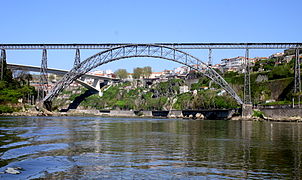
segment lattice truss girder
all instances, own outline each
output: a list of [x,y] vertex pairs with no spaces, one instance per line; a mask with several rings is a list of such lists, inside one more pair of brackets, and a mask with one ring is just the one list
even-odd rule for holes
[[[281,49],[300,48],[302,47],[302,43],[156,43],[153,45],[167,46],[178,49],[246,49],[246,47],[249,47],[249,49]],[[36,49],[111,49],[117,47],[128,45],[134,45],[130,43],[104,43],[102,44],[0,44],[0,49]]]
[[74,62],[74,66],[76,66],[80,64],[80,50],[78,49],[76,49],[75,59]]
[[294,93],[302,92],[301,91],[301,73],[300,64],[301,66],[300,57],[300,50],[301,49],[297,48],[295,50],[295,74],[294,89]]
[[54,87],[49,93],[43,100],[45,102],[50,102],[65,88],[78,78],[93,69],[104,64],[121,59],[127,58],[138,57],[146,57],[159,58],[177,62],[199,71],[219,85],[229,93],[239,104],[243,103],[240,97],[236,93],[222,77],[214,70],[205,63],[193,56],[187,53],[174,48],[165,46],[157,45],[140,44],[138,45],[130,45],[122,46],[103,51],[90,57],[76,66],[67,73],[63,77]]
[[47,93],[48,89],[48,81],[47,64],[47,50],[45,49],[43,49],[42,56],[41,66],[40,73],[40,83],[39,98],[44,98]]

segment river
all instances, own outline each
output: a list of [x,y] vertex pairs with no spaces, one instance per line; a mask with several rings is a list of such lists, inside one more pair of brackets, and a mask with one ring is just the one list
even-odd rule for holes
[[21,173],[16,175],[5,173],[0,173],[0,179],[143,179],[284,179],[301,179],[302,129],[302,124],[292,123],[210,120],[159,119],[82,117],[0,117],[0,172],[4,172],[9,167],[22,167]]

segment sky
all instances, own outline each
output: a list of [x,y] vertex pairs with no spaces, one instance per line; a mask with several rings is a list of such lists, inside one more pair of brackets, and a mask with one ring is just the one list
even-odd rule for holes
[[[172,43],[233,42],[302,42],[302,35],[301,10],[302,0],[247,0],[153,0],[149,1],[139,0],[46,0],[0,0],[1,25],[0,30],[0,44],[13,43],[153,43],[168,42]],[[114,62],[98,67],[97,69],[110,69],[114,71],[121,68],[125,68],[130,72],[136,67],[151,66],[154,72],[166,69],[172,69],[181,65],[160,59],[148,58],[134,58]],[[7,63],[13,63],[40,66],[42,54],[42,50],[7,50]],[[73,65],[75,50],[48,50],[48,68],[71,69]],[[216,65],[223,58],[228,58],[238,56],[244,56],[244,50],[213,50],[213,60]],[[250,50],[250,57],[263,56],[268,56],[273,53],[283,50]],[[184,50],[202,60],[207,61],[208,52],[204,50],[196,50],[192,51]],[[99,52],[101,50],[81,50],[81,61]]]

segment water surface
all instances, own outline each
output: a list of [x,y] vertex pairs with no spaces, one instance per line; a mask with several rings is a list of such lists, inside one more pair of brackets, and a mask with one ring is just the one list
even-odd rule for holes
[[17,175],[0,174],[0,179],[34,179],[38,178],[53,179],[272,179],[301,179],[302,129],[302,124],[294,123],[225,121],[168,119],[147,119],[80,117],[1,117],[0,122],[0,173],[8,167],[23,167],[22,173]]

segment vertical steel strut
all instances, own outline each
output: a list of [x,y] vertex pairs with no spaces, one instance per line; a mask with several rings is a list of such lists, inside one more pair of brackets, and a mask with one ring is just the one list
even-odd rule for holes
[[208,66],[212,66],[212,49],[209,49],[209,53],[208,62]]
[[294,88],[294,94],[297,95],[298,93],[298,104],[300,107],[300,101],[301,85],[301,78],[300,63],[301,65],[300,61],[299,52],[299,48],[297,48],[295,52],[296,52],[295,57],[295,71]]
[[1,67],[1,80],[3,80],[4,74],[4,64],[6,61],[6,53],[5,49],[2,49],[1,52],[1,61],[0,59]]
[[76,65],[80,64],[80,50],[78,49],[76,49],[75,59],[74,64],[74,66],[78,66]]
[[46,96],[48,89],[48,82],[47,65],[47,50],[45,49],[43,49],[41,65],[40,74],[40,81],[39,96],[39,100],[41,100]]
[[247,47],[244,60],[245,71],[244,76],[244,104],[252,104],[251,99],[251,94],[250,77],[250,69],[249,54],[249,50]]

